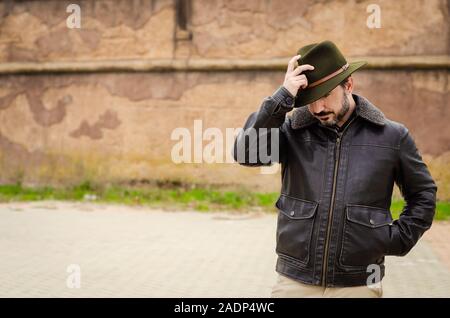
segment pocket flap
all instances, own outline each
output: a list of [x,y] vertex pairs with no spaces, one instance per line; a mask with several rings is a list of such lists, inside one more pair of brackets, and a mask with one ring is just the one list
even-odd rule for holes
[[318,205],[318,203],[301,199],[290,197],[285,195],[281,195],[276,203],[276,207],[284,214],[288,217],[292,219],[304,219],[313,217],[314,214]]
[[393,220],[390,211],[386,209],[375,207],[366,206],[360,205],[347,205],[347,219],[352,222],[357,223],[369,227],[374,228],[386,225],[391,224]]

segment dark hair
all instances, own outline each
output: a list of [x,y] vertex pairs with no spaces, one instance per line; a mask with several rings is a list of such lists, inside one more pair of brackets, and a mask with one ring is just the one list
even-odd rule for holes
[[350,76],[350,75],[347,77],[342,81],[341,81],[339,85],[344,88],[345,88],[345,84],[347,83]]

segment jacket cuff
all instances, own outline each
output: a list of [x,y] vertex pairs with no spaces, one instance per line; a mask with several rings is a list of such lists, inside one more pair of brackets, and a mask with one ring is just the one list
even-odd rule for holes
[[272,111],[272,115],[283,114],[284,114],[292,110],[294,106],[295,101],[295,97],[283,86],[280,86],[272,95],[271,97],[276,101],[277,106],[273,112]]
[[295,98],[284,86],[280,86],[272,95],[272,99],[273,98],[278,102],[282,104],[281,106],[289,108],[293,108],[294,104]]

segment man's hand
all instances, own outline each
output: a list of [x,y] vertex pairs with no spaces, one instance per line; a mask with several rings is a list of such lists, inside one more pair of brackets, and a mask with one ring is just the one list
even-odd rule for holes
[[297,56],[292,57],[288,64],[287,70],[284,81],[283,86],[295,97],[300,88],[304,89],[308,86],[308,82],[306,76],[302,73],[305,71],[314,69],[314,66],[307,64],[301,65],[296,67],[297,61],[300,57],[300,55],[295,55]]

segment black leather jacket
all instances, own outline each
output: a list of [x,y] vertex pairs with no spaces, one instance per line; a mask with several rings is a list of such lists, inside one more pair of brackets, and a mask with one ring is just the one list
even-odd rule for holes
[[[365,285],[369,276],[374,273],[368,266],[377,263],[381,280],[384,275],[384,256],[389,255],[403,256],[408,253],[425,231],[431,227],[435,209],[437,187],[424,163],[412,137],[404,125],[387,119],[381,111],[364,98],[354,94],[356,114],[342,132],[322,125],[305,107],[296,108],[291,116],[286,116],[294,104],[293,97],[282,85],[273,95],[264,99],[258,112],[251,114],[235,141],[234,157],[241,165],[252,166],[270,165],[275,161],[281,162],[282,192],[276,204],[279,211],[276,236],[277,272],[308,284],[328,286],[354,286]],[[406,203],[399,219],[393,221],[390,211],[391,200],[394,182],[399,186]],[[259,157],[252,163],[247,156],[253,151],[259,155],[260,147],[278,147],[280,156],[270,155],[270,160],[262,161]],[[248,141],[251,130],[265,132],[258,136],[258,143]],[[237,156],[238,151],[243,149],[246,156],[245,160]],[[260,128],[275,128],[272,131]],[[279,135],[272,139],[273,134]]]

